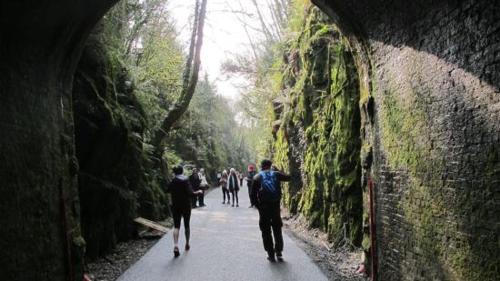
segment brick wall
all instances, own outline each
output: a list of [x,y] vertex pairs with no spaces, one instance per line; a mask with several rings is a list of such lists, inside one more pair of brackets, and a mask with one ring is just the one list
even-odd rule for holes
[[370,61],[359,60],[370,70],[366,75],[374,105],[368,130],[372,132],[363,141],[373,147],[374,162],[366,171],[374,177],[376,184],[376,214],[380,280],[497,280],[500,275],[500,20],[500,1],[398,1],[315,1],[334,18],[345,33],[361,46]]

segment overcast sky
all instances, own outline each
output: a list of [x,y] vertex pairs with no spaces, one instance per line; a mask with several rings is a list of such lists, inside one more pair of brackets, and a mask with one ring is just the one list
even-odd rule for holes
[[[220,67],[223,61],[233,53],[247,53],[250,51],[249,42],[242,24],[238,19],[237,14],[231,12],[231,9],[236,10],[241,10],[239,2],[242,6],[244,11],[250,14],[255,14],[251,0],[245,0],[237,1],[231,0],[208,0],[207,5],[207,14],[204,32],[204,40],[201,57],[202,63],[202,75],[207,72],[211,81],[215,82],[219,94],[234,100],[239,99],[239,89],[233,85],[245,83],[242,79],[229,79],[221,73]],[[190,29],[194,7],[195,0],[169,0],[169,12],[176,24],[177,29],[181,32],[181,40],[187,47],[189,43]],[[250,29],[252,38],[260,38],[261,34]],[[258,3],[264,4],[267,0],[257,0]],[[256,17],[254,23],[258,28],[258,22]]]

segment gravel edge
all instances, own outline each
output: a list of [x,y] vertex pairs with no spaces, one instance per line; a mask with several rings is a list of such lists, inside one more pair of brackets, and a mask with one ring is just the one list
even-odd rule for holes
[[356,270],[360,263],[362,255],[362,250],[357,250],[353,251],[347,247],[332,249],[330,244],[327,238],[327,234],[317,229],[308,229],[306,220],[300,216],[291,216],[285,212],[283,220],[285,232],[306,252],[328,278],[328,280],[337,281],[368,281],[368,278],[355,273]]
[[94,261],[87,263],[85,268],[88,277],[93,281],[112,281],[117,279],[129,268],[135,263],[152,247],[159,241],[159,238],[141,238],[143,239],[132,240],[125,242],[119,243],[115,249],[110,253],[103,257],[101,257]]

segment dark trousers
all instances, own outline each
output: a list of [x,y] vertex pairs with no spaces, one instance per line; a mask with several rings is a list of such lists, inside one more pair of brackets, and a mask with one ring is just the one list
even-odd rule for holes
[[235,204],[235,200],[236,200],[236,204],[240,204],[239,203],[238,200],[238,193],[239,189],[231,189],[230,192],[232,195],[232,205],[234,205]]
[[223,187],[222,189],[223,193],[223,202],[227,201],[226,200],[226,196],[227,196],[227,200],[228,204],[230,202],[230,198],[229,191],[227,188]]
[[204,202],[204,192],[196,197],[198,197],[198,204],[199,206],[203,206],[205,205]]
[[256,201],[255,203],[252,195],[252,190],[251,186],[248,186],[248,193],[250,201],[250,205],[252,206],[256,206]]
[[[283,250],[282,222],[280,214],[280,202],[267,203],[263,203],[259,204],[259,225],[262,235],[263,242],[264,248],[268,253],[280,252],[284,251]],[[273,241],[273,235],[274,237],[274,244]]]

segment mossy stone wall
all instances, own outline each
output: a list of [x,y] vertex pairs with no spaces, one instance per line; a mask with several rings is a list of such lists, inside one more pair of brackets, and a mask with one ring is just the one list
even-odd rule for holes
[[318,227],[326,231],[331,239],[338,243],[348,240],[357,245],[361,244],[362,202],[360,155],[361,143],[360,139],[359,84],[353,57],[346,40],[335,28],[327,16],[315,8],[310,7],[299,35],[292,41],[287,52],[287,61],[283,63],[282,92],[286,96],[287,101],[280,116],[282,125],[276,136],[274,161],[280,166],[290,171],[294,180],[285,187],[284,204],[294,212],[299,212],[307,217],[312,227]]
[[113,59],[103,41],[100,25],[90,37],[85,48],[75,76],[73,93],[74,103],[76,154],[80,168],[78,178],[79,191],[81,206],[81,224],[86,246],[86,256],[91,259],[108,252],[115,247],[116,243],[134,237],[136,230],[133,219],[140,215],[152,220],[164,218],[168,214],[166,196],[154,178],[151,169],[152,164],[143,146],[143,134],[147,125],[144,112],[134,93],[133,85],[126,70],[119,60]]

